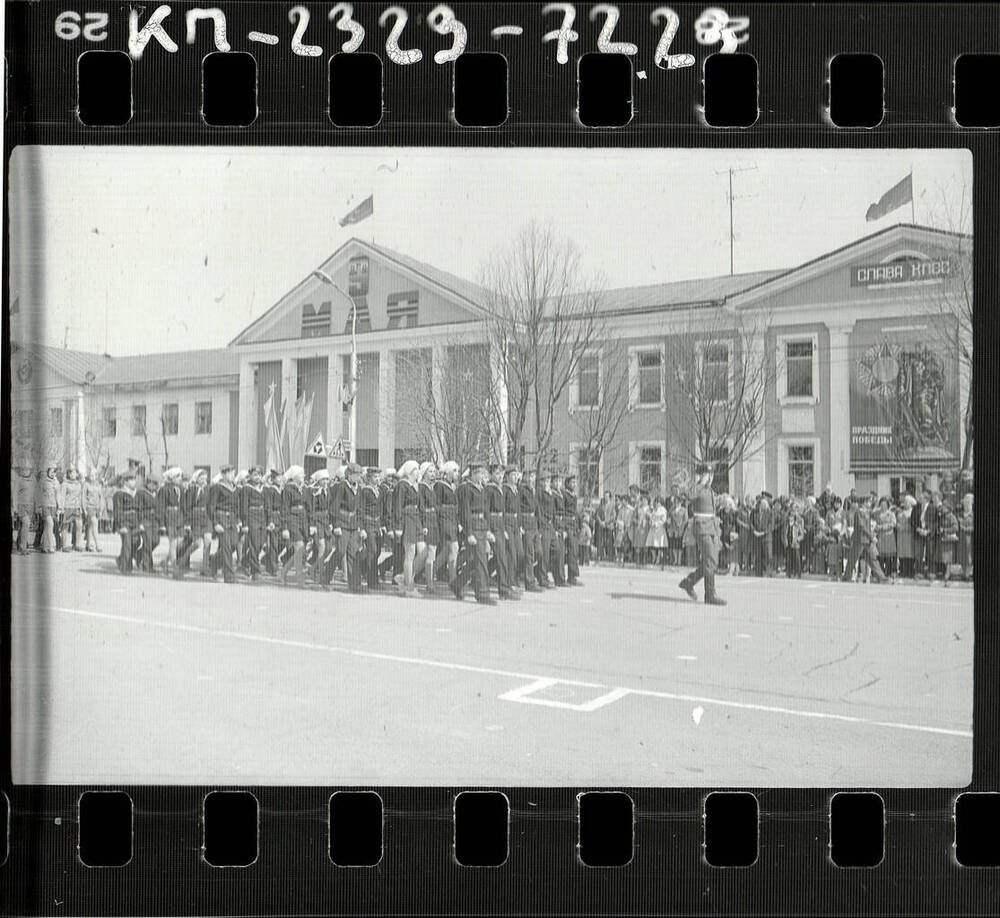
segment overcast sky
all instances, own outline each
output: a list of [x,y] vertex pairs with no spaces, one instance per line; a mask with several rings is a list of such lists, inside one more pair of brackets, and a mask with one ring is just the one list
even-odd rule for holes
[[[972,157],[965,151],[849,151],[288,149],[22,147],[15,150],[10,166],[11,296],[19,299],[22,320],[41,315],[40,336],[44,343],[119,354],[223,346],[352,235],[373,240],[475,281],[483,261],[530,218],[546,221],[581,247],[587,269],[601,272],[611,287],[729,274],[729,167],[735,168],[735,272],[790,267],[894,223],[911,221],[909,205],[874,223],[865,223],[865,209],[913,168],[916,222],[971,232]],[[342,229],[337,220],[374,191],[374,217]]]

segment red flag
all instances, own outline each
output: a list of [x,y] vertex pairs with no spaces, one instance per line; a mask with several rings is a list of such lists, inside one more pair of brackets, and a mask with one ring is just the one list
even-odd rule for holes
[[913,200],[912,179],[912,172],[891,188],[876,202],[870,205],[866,213],[866,222],[872,222],[880,219],[900,207]]
[[338,222],[341,227],[359,222],[373,214],[373,195],[370,195]]

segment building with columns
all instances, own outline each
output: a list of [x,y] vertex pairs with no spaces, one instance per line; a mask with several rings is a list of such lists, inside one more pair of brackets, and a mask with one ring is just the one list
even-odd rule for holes
[[[688,341],[702,371],[733,398],[734,365],[744,345],[723,335],[708,347],[695,330],[709,317],[762,331],[746,344],[768,367],[763,421],[740,461],[701,457],[725,468],[716,484],[736,494],[819,492],[828,481],[837,492],[899,492],[961,465],[965,448],[964,414],[969,403],[969,371],[962,349],[971,353],[971,237],[900,223],[795,267],[603,291],[600,302],[606,337],[587,354],[555,413],[555,456],[591,482],[592,493],[624,491],[632,483],[663,492],[692,461],[677,445],[676,341]],[[64,431],[84,415],[68,405],[99,396],[103,409],[112,401],[122,426],[141,403],[150,417],[178,411],[170,464],[217,466],[221,461],[270,465],[268,411],[285,409],[282,448],[287,461],[313,468],[341,461],[307,453],[318,438],[328,446],[348,440],[363,465],[386,467],[429,452],[414,426],[412,366],[426,366],[431,398],[441,401],[440,368],[462,366],[470,388],[495,381],[485,332],[484,291],[473,282],[372,242],[350,239],[221,350],[121,358],[84,354],[66,377],[66,388],[45,388],[64,407],[62,443],[86,443]],[[627,393],[616,435],[596,463],[583,445],[583,420],[624,384]],[[352,318],[356,305],[357,387],[354,428],[347,406],[351,378]],[[143,457],[138,441],[115,440],[114,466],[127,455]],[[211,402],[211,432],[206,434],[195,415]],[[14,382],[15,409],[30,396]]]

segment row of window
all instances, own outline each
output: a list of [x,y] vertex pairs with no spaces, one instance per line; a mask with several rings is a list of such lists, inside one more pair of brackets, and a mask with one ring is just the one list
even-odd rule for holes
[[[781,345],[784,353],[782,398],[815,398],[815,339],[810,336],[803,338],[782,338]],[[664,352],[660,347],[631,349],[630,404],[640,406],[661,406],[664,402]],[[726,401],[731,395],[731,369],[732,349],[727,342],[707,344],[700,350],[701,397],[708,401]],[[594,408],[600,404],[602,371],[600,354],[595,351],[583,356],[580,361],[575,382],[575,408]]]
[[[179,429],[179,403],[164,403],[161,407],[161,412],[158,422],[154,422],[151,429],[147,424],[147,405],[131,405],[130,426],[131,435],[135,437],[151,434],[159,434],[169,436],[177,436]],[[208,435],[212,433],[212,401],[196,401],[195,405],[194,420],[194,434],[199,435]],[[105,406],[102,410],[102,418],[103,436],[107,438],[117,437],[118,423],[116,406]]]
[[[633,460],[630,466],[628,480],[653,496],[668,494],[670,489],[665,479],[666,455],[663,444],[637,444],[630,450]],[[787,445],[787,468],[788,494],[797,498],[816,494],[816,448],[812,445]],[[596,500],[602,496],[602,471],[603,459],[586,448],[576,448],[571,453],[572,463],[576,470],[579,496],[585,499]],[[714,466],[713,490],[721,494],[730,490],[729,457],[724,447],[718,447],[705,459]]]

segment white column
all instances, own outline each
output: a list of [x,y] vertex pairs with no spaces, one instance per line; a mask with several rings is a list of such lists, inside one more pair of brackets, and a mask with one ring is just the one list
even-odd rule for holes
[[[507,462],[508,441],[506,425],[509,416],[508,395],[505,381],[496,350],[492,345],[488,344],[492,385],[496,387],[497,410],[503,420],[498,431],[498,448],[500,455],[496,458],[501,462]],[[517,457],[512,457],[513,461],[517,462]]]
[[246,468],[255,463],[257,459],[256,450],[257,424],[259,408],[257,404],[257,394],[254,383],[255,364],[247,360],[241,360],[239,372],[239,431],[237,464],[242,468]]
[[86,429],[85,425],[86,420],[84,394],[82,390],[77,393],[76,410],[76,457],[75,465],[82,477],[87,474]]
[[395,415],[396,359],[395,351],[388,349],[379,350],[379,370],[378,391],[379,403],[378,436],[379,464],[384,468],[394,464],[395,458]]
[[[764,395],[764,419],[761,426],[747,442],[742,465],[742,478],[743,496],[756,495],[765,490],[766,477],[765,460],[765,428],[769,420],[768,413],[770,407],[769,392]],[[763,365],[766,331],[751,340],[749,345],[752,352],[748,358],[750,367],[759,367]]]
[[[432,395],[435,407],[435,413],[439,418],[443,408],[444,391],[443,386],[443,375],[445,371],[445,364],[446,358],[444,345],[433,343],[431,349],[431,381]],[[439,453],[434,458],[439,463],[448,458],[440,454],[440,449],[435,450]],[[440,437],[434,437],[435,444],[440,443]]]
[[[848,494],[852,486],[852,477],[850,471],[850,382],[851,362],[849,352],[849,338],[854,325],[850,323],[827,323],[830,341],[828,359],[830,370],[830,445],[831,459],[828,479],[832,484],[834,492],[841,495]],[[825,487],[825,480],[817,486]]]

